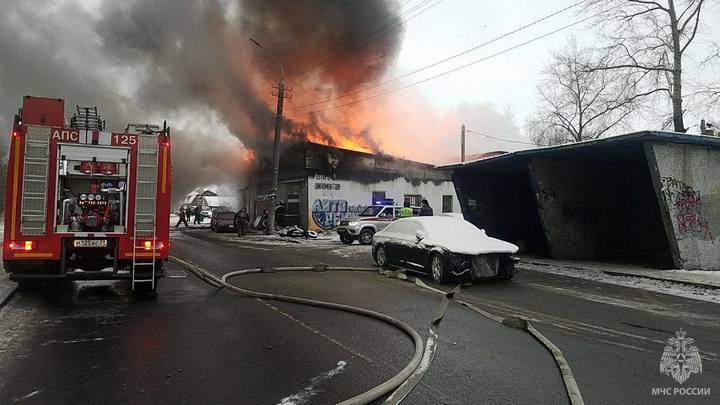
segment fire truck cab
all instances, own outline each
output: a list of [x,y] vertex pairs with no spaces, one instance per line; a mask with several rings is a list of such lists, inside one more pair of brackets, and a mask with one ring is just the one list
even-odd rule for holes
[[105,132],[105,122],[101,120],[96,107],[77,107],[71,118],[66,120],[64,99],[25,96],[12,128],[8,165],[3,252],[3,264],[11,279],[24,286],[52,280],[106,280],[123,279],[131,281],[133,291],[155,291],[158,279],[163,276],[163,263],[168,259],[171,180],[170,134],[166,125],[129,124],[124,132]]

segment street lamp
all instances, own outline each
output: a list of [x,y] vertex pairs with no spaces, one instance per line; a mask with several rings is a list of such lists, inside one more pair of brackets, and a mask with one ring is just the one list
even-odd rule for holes
[[282,113],[285,87],[284,84],[284,68],[282,62],[279,57],[264,47],[256,40],[249,38],[250,42],[266,52],[277,61],[280,67],[280,78],[278,82],[277,104],[276,111],[273,150],[273,159],[272,164],[273,166],[272,181],[270,196],[271,207],[269,211],[268,222],[266,226],[266,234],[270,234],[274,228],[275,218],[275,201],[277,196],[279,171],[279,148],[281,139]]

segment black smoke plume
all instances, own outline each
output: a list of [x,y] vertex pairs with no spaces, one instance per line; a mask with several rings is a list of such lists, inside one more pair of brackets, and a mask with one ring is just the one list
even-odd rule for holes
[[[241,169],[238,144],[194,122],[217,121],[258,156],[269,154],[274,122],[274,102],[270,93],[272,84],[280,76],[277,64],[268,54],[250,44],[249,38],[254,38],[282,58],[296,100],[314,101],[324,96],[345,92],[378,79],[393,61],[401,43],[402,27],[368,38],[368,33],[384,31],[383,27],[398,22],[399,4],[393,0],[156,0],[104,1],[97,9],[87,10],[72,1],[59,2],[52,7],[39,0],[27,0],[3,5],[6,21],[0,25],[0,123],[6,129],[24,94],[66,98],[69,103],[98,105],[113,130],[121,130],[127,122],[156,121],[169,117],[182,117],[169,125],[176,128],[174,143],[174,194],[179,198],[197,185],[216,184],[236,180]],[[311,130],[332,140],[332,136],[319,119],[295,118],[286,123],[291,132],[296,134]],[[329,58],[329,63],[312,70],[308,69]],[[349,131],[336,122],[335,132]],[[370,142],[365,133],[352,134]]]

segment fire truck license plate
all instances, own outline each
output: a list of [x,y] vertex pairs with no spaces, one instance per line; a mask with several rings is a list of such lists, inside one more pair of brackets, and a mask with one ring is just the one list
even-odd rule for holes
[[107,247],[107,240],[74,240],[74,247]]

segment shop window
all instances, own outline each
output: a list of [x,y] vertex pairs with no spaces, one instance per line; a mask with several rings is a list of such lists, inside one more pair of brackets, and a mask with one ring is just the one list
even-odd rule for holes
[[453,212],[453,196],[451,195],[443,195],[442,198],[442,213],[449,213]]
[[404,195],[404,203],[409,201],[410,206],[414,206],[417,207],[421,205],[422,196],[420,195]]

